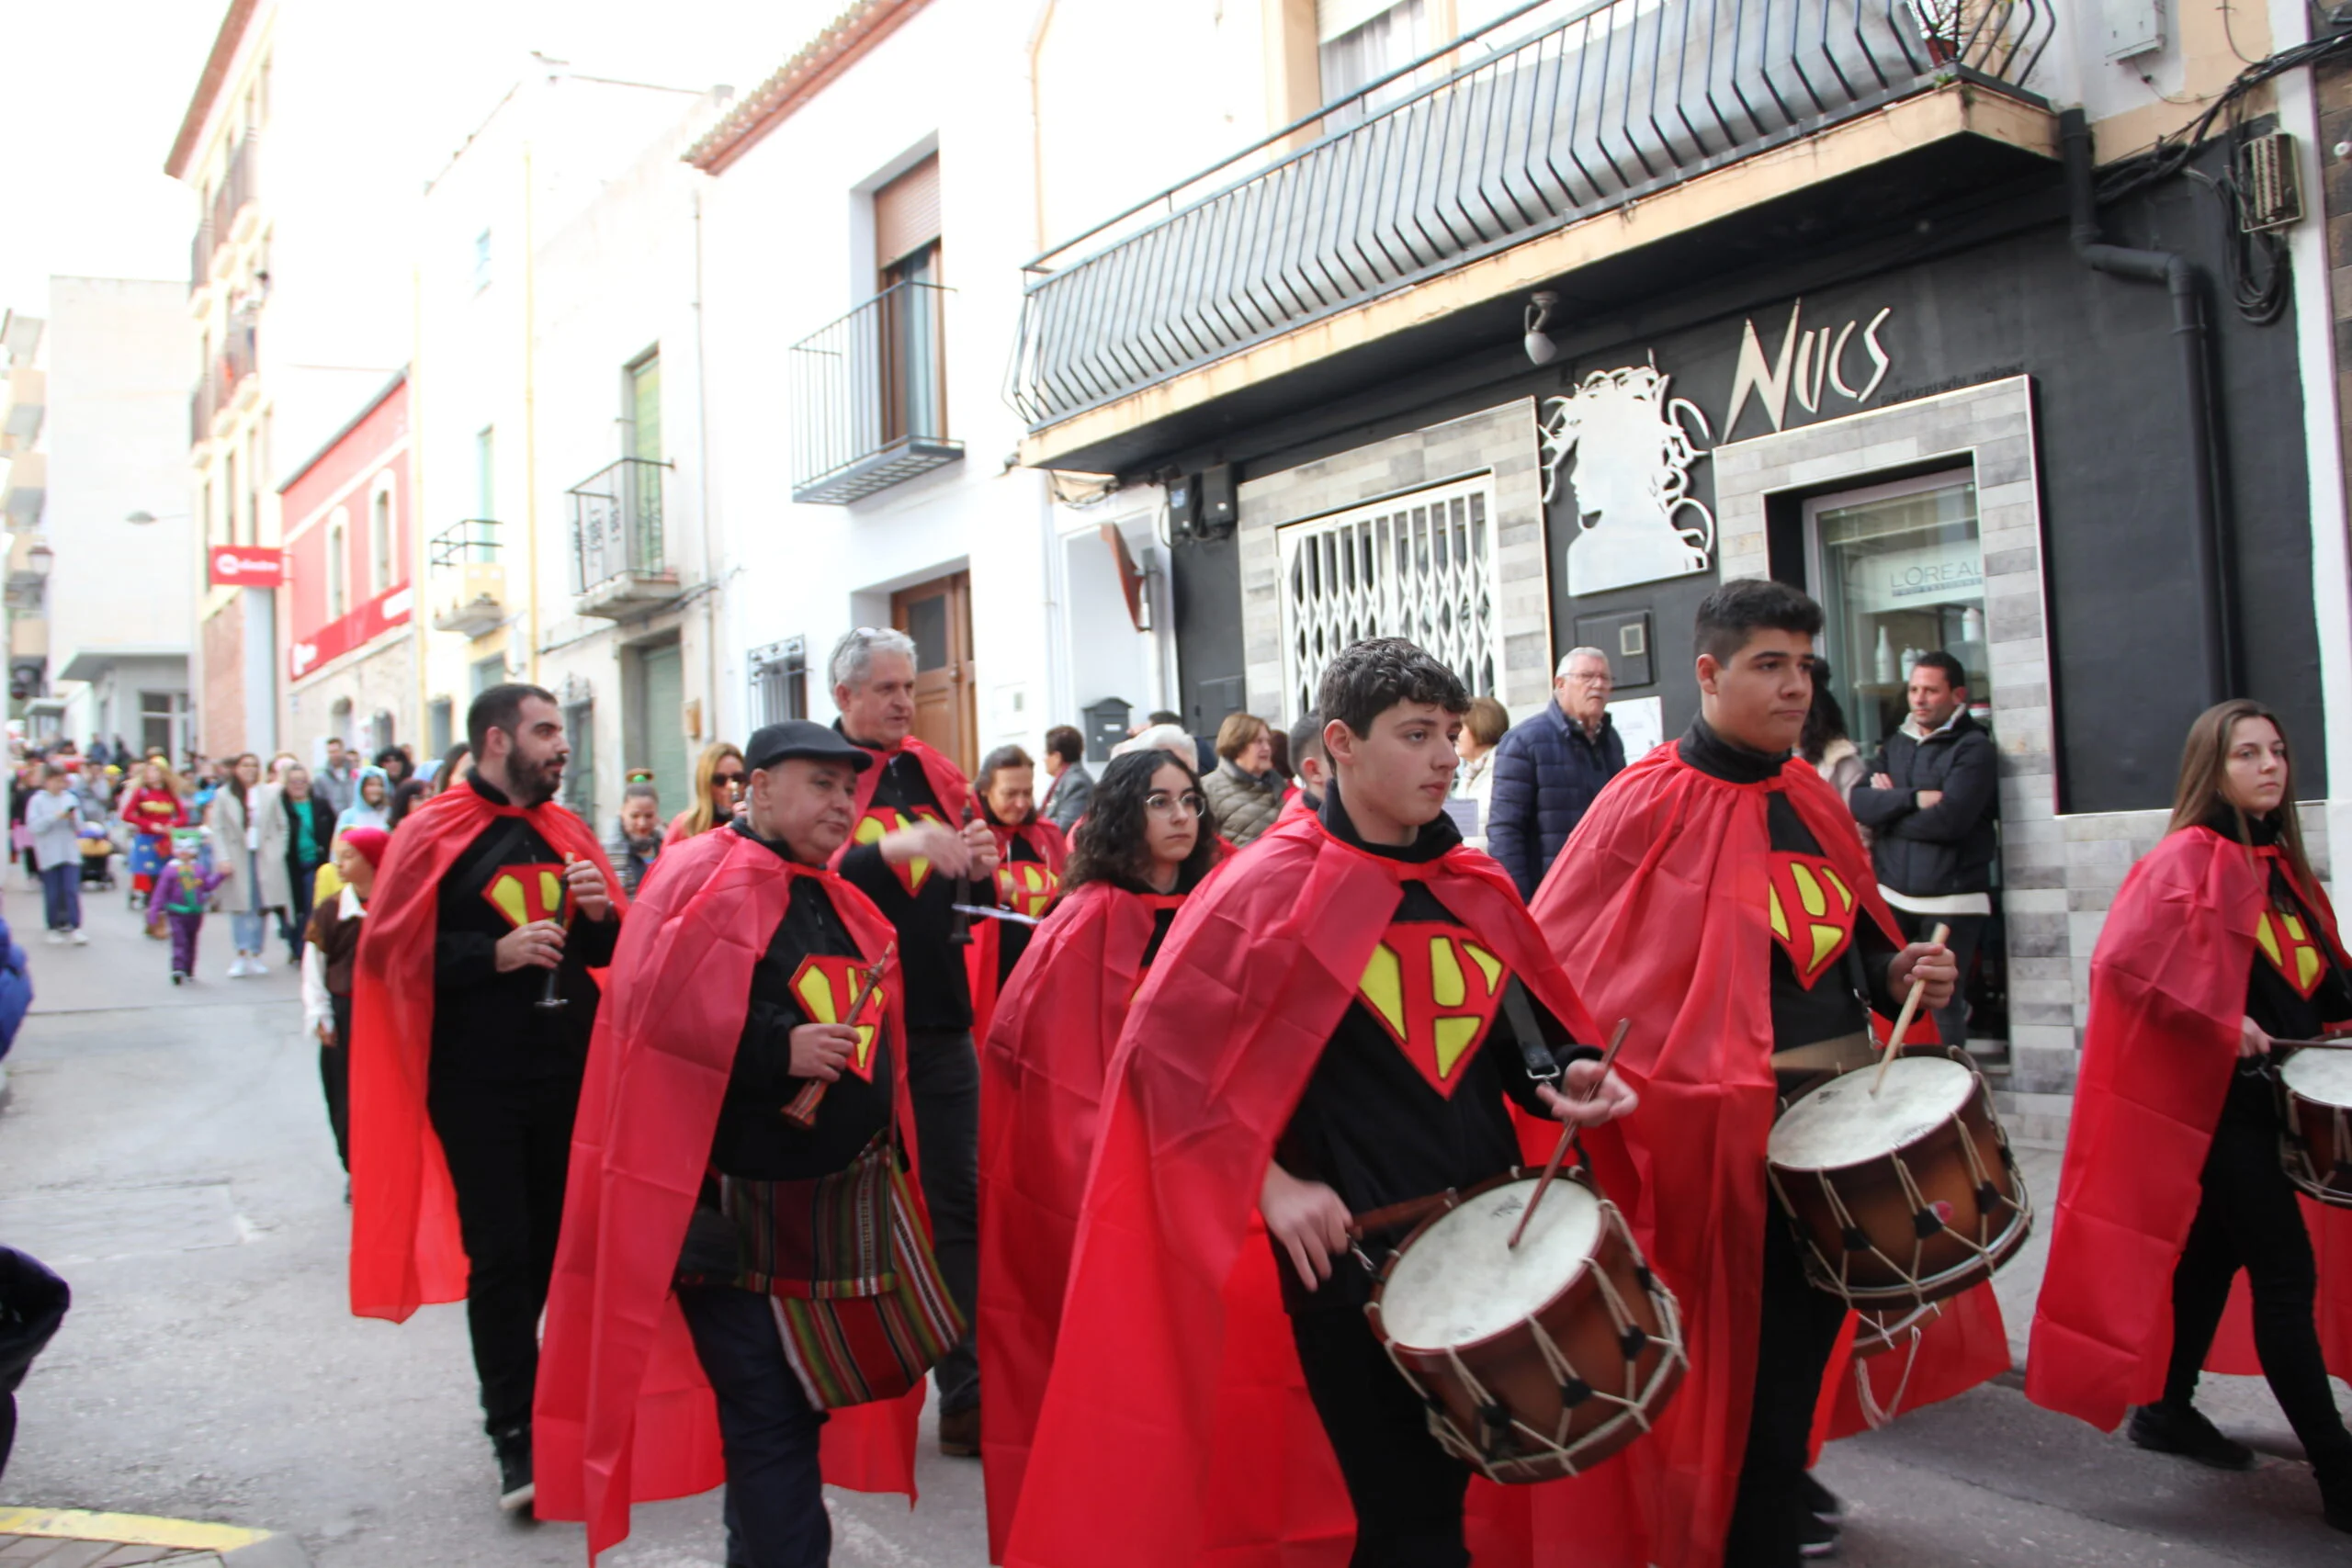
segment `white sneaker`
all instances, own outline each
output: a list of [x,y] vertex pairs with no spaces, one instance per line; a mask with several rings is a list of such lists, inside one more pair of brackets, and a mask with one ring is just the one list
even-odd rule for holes
[[89,940],[85,932],[78,927],[73,929],[69,933],[69,942],[74,945],[86,945]]
[[266,975],[269,971],[259,955],[255,954],[245,957],[245,973],[252,976],[259,976]]
[[241,954],[231,963],[226,971],[226,978],[237,978],[245,976],[248,972],[244,956]]
[[67,940],[64,931],[51,928],[45,934],[44,941],[50,944],[62,944]]

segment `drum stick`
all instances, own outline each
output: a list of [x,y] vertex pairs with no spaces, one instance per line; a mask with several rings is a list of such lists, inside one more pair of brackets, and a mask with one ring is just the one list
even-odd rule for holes
[[2352,1036],[2305,1040],[2274,1038],[2271,1042],[2272,1049],[2352,1051]]
[[[1549,1186],[1555,1179],[1577,1130],[1575,1123],[1567,1123],[1565,1127],[1534,1193],[1507,1243],[1509,1248],[1515,1250]],[[1621,1020],[1601,1059],[1600,1071],[1594,1078],[1592,1086],[1579,1100],[1579,1103],[1594,1099],[1611,1067],[1630,1028],[1631,1019]]]
[[[1891,1032],[1888,1044],[1883,1055],[1871,1089],[1871,1096],[1877,1096],[1892,1062],[1898,1054],[1924,995],[1924,980],[1914,979]],[[1948,924],[1939,922],[1931,931],[1929,941],[1940,946],[1951,933]]]
[[[814,1127],[819,1108],[829,1086],[828,1080],[815,1079],[809,1081],[783,1110],[783,1116],[804,1130]],[[842,1021],[854,1029],[857,1016],[878,986],[895,953],[895,940],[886,944],[883,953],[871,969]],[[905,1071],[904,1064],[898,1064],[898,1070]],[[875,1027],[881,1028],[878,1018]]]

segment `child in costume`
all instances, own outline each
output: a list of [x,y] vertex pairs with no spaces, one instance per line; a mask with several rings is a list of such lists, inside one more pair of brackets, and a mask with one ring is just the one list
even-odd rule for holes
[[200,927],[213,891],[230,877],[228,869],[209,869],[200,858],[205,835],[201,829],[177,828],[171,834],[172,857],[156,874],[153,903],[168,925],[172,948],[172,980],[175,985],[186,983],[194,974]]

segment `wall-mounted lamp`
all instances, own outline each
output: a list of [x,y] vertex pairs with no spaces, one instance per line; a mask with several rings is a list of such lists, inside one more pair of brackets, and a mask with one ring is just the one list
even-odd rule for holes
[[1540,367],[1552,363],[1557,357],[1558,346],[1546,333],[1552,312],[1559,304],[1559,296],[1555,292],[1546,290],[1534,293],[1524,315],[1525,325],[1524,350],[1531,363]]
[[27,549],[26,558],[28,568],[37,579],[46,579],[53,569],[55,555],[53,549],[43,541],[37,541]]

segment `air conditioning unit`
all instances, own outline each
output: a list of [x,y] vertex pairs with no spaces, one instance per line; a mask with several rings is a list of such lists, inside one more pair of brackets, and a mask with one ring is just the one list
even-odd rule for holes
[[2246,233],[2278,230],[2291,226],[2303,217],[2294,138],[2288,132],[2275,131],[2248,139],[2236,149],[2234,180],[2237,190],[2240,226]]

